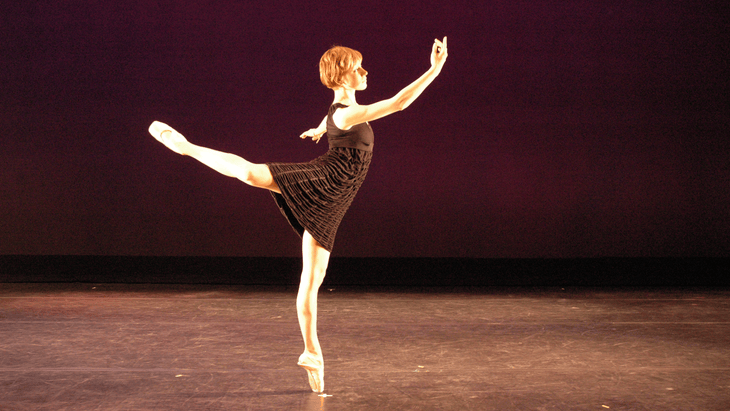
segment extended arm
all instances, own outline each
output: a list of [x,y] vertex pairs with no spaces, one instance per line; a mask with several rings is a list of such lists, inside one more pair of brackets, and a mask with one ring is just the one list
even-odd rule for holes
[[422,93],[440,73],[448,55],[447,52],[447,39],[445,36],[443,41],[435,40],[432,47],[431,60],[431,67],[420,77],[415,81],[403,89],[392,98],[369,105],[355,105],[343,110],[338,110],[335,114],[334,120],[341,129],[348,129],[354,125],[369,121],[375,120],[406,108],[422,94]]
[[311,129],[301,134],[300,138],[304,139],[310,136],[318,144],[319,140],[326,131],[326,126],[327,116],[325,116],[322,121],[317,128]]

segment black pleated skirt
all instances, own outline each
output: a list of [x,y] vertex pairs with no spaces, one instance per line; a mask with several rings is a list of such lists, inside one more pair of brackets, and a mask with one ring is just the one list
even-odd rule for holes
[[301,237],[306,229],[322,247],[331,252],[333,248],[336,233],[341,221],[365,178],[372,158],[372,152],[351,148],[336,147],[329,149],[327,153],[309,162],[303,163],[266,163],[282,194],[271,192],[282,213],[287,219],[292,227]]

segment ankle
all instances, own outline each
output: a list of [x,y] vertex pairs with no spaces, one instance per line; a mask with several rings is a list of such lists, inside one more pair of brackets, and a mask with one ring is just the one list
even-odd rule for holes
[[301,354],[300,358],[301,357],[312,359],[321,362],[323,361],[323,357],[321,353],[322,352],[310,351],[306,350]]
[[173,143],[173,145],[179,154],[184,156],[188,156],[188,146],[192,143],[190,143],[186,140],[182,141],[177,141]]

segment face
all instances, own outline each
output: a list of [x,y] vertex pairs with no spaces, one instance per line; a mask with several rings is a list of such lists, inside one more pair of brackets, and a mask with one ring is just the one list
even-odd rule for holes
[[368,72],[362,68],[361,62],[358,62],[354,67],[352,71],[343,76],[343,86],[355,90],[362,90],[366,89],[367,85],[367,76]]

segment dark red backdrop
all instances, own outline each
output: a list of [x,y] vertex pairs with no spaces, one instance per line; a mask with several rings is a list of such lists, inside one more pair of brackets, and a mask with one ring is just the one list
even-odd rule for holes
[[372,123],[376,134],[375,158],[368,179],[342,225],[335,248],[335,256],[448,257],[730,256],[730,159],[726,3],[707,1],[461,1],[339,2],[239,2],[139,1],[10,1],[0,7],[0,195],[0,254],[297,256],[300,244],[267,193],[217,174],[190,159],[174,155],[147,135],[147,124],[156,119],[169,123],[196,143],[239,154],[253,161],[306,161],[327,149],[297,136],[320,121],[333,97],[318,81],[317,60],[332,43],[346,45],[362,51],[370,88],[358,97],[362,104],[389,97],[426,70],[432,38],[449,35],[450,59],[438,80],[406,111]]

